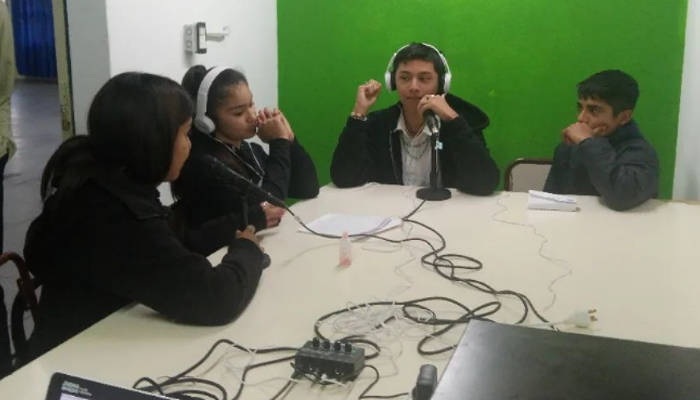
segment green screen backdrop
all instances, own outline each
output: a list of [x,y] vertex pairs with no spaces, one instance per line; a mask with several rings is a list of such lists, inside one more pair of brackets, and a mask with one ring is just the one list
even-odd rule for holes
[[[322,183],[330,182],[329,168],[333,150],[347,117],[352,110],[357,86],[371,78],[382,81],[388,60],[399,47],[413,41],[427,42],[443,50],[453,72],[453,93],[483,108],[491,118],[491,126],[484,132],[490,149],[502,172],[508,163],[519,157],[551,157],[562,129],[575,120],[576,84],[595,72],[606,69],[623,69],[638,80],[642,92],[635,116],[643,132],[658,151],[662,166],[661,197],[668,198],[672,191],[680,97],[687,0],[593,0],[585,2],[566,0],[278,0],[279,78],[279,103],[299,138],[315,160]],[[389,106],[398,100],[395,93],[383,92],[375,108]]]

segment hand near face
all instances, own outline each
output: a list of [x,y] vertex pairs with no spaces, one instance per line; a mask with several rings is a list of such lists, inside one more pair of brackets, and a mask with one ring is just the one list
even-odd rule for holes
[[256,124],[258,128],[257,134],[263,142],[268,143],[275,139],[284,138],[288,138],[289,134],[281,113],[278,109],[265,108],[265,109],[259,111],[256,120]]
[[441,95],[427,95],[422,97],[418,105],[418,110],[421,115],[427,110],[431,110],[444,121],[450,121],[459,116],[458,113],[450,107],[445,98],[445,94]]
[[593,129],[587,124],[582,122],[577,122],[562,130],[562,139],[565,143],[577,145],[586,139],[593,137],[599,136],[605,129],[605,127],[600,127]]

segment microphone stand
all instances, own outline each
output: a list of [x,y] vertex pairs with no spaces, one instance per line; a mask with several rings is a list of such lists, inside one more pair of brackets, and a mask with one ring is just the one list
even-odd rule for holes
[[[442,187],[438,187],[438,173],[439,151],[442,146],[442,144],[439,139],[439,131],[429,119],[428,123],[432,133],[430,140],[430,144],[434,151],[431,154],[431,162],[430,187],[419,189],[416,193],[417,198],[428,201],[443,201],[451,198],[451,192],[447,189]],[[426,118],[431,119],[434,117],[428,115]]]

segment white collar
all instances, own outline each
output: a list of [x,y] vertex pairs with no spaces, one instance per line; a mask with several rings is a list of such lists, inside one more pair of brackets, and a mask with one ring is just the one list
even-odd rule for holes
[[[409,131],[406,125],[406,121],[402,109],[399,118],[397,122],[396,130],[402,131],[405,138],[411,142],[415,142],[422,139],[423,134],[427,137],[431,135],[430,129],[426,123],[424,123],[420,132],[419,132],[413,137],[409,136]],[[437,128],[440,129],[440,122],[439,118],[436,118],[437,122]]]

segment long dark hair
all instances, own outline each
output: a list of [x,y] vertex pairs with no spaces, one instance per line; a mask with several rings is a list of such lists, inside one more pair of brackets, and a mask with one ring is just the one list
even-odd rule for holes
[[[191,206],[198,194],[185,190],[193,180],[200,179],[196,176],[190,176],[185,172],[178,177],[175,181],[171,182],[171,192],[176,203],[171,206],[173,212],[170,219],[171,227],[183,241],[189,228],[189,223],[186,210]],[[207,98],[207,116],[217,124],[216,108],[225,102],[228,95],[228,88],[241,84],[248,84],[245,74],[233,69],[226,69],[215,78],[210,87]],[[213,142],[208,143],[193,138],[192,143],[193,153],[197,155],[200,151],[214,156],[230,168],[246,176],[248,173],[228,149]],[[197,65],[192,67],[187,71],[182,80],[182,85],[192,98],[197,100],[199,88],[206,75],[211,70],[202,65]],[[193,124],[192,133],[196,135],[207,135],[207,133],[199,131]],[[204,148],[196,149],[197,146],[207,146]]]
[[[215,113],[215,109],[220,105],[225,102],[228,95],[228,90],[231,86],[235,86],[241,84],[248,84],[246,77],[239,71],[232,69],[226,69],[219,74],[213,81],[208,94],[207,101],[207,116],[216,123],[217,119]],[[187,71],[182,80],[182,85],[192,98],[196,99],[201,84],[207,74],[211,70],[201,65],[197,65],[192,67]],[[204,151],[211,154],[232,169],[244,175],[249,175],[246,170],[234,156],[224,147],[215,145],[213,144],[207,147]],[[180,204],[186,203],[191,200],[187,198],[188,194],[185,188],[185,178],[182,174],[178,179],[171,183],[171,191],[174,198]],[[197,134],[205,135],[207,134],[200,131],[193,125],[191,130]],[[200,141],[192,140],[193,148],[197,146]],[[190,179],[196,179],[196,177],[190,177]]]
[[91,103],[88,115],[88,135],[74,137],[64,142],[50,158],[42,174],[41,193],[43,200],[56,196],[56,204],[71,196],[89,180],[103,173],[122,171],[127,177],[140,184],[156,185],[164,181],[170,168],[177,131],[193,114],[193,103],[185,90],[173,80],[152,74],[129,72],[112,77],[98,92]]

